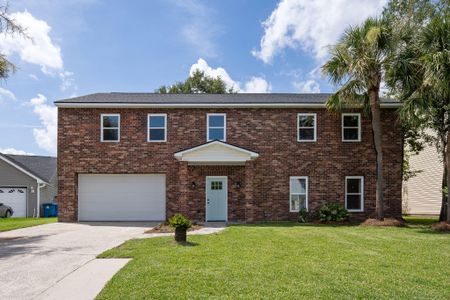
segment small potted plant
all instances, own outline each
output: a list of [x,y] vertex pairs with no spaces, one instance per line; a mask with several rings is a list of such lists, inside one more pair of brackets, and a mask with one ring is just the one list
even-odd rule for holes
[[169,218],[169,225],[174,228],[175,228],[175,241],[179,242],[186,242],[186,235],[187,231],[192,225],[190,220],[181,214],[178,213]]

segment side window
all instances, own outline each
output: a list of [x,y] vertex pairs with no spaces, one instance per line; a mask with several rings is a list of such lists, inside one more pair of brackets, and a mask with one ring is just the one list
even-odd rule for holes
[[345,186],[345,205],[347,210],[351,212],[362,212],[364,209],[364,180],[362,176],[347,176]]
[[167,115],[165,114],[148,114],[148,142],[166,142],[167,140]]
[[120,115],[118,114],[102,114],[101,117],[101,141],[104,142],[116,142],[120,141]]
[[297,140],[300,142],[315,142],[317,138],[316,137],[316,131],[317,133],[316,126],[316,114],[314,113],[299,113],[297,122],[298,138]]
[[308,209],[308,177],[304,177],[292,176],[290,179],[290,212],[299,212],[303,208]]
[[226,114],[207,114],[207,141],[211,141],[215,140],[226,141]]
[[344,113],[346,114],[342,114],[342,140],[345,142],[357,142],[361,141],[361,116],[360,114],[356,114]]

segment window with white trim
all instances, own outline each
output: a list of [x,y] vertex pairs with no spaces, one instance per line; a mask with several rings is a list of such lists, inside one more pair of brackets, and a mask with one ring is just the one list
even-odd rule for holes
[[315,142],[316,140],[316,114],[314,113],[300,113],[298,114],[297,125],[298,141],[301,142]]
[[302,176],[290,176],[290,200],[289,202],[290,212],[299,212],[303,208],[308,209],[308,177]]
[[345,206],[348,211],[352,212],[362,212],[364,209],[364,180],[363,176],[348,176],[344,179],[346,180],[345,185]]
[[207,141],[211,141],[215,140],[226,141],[226,114],[207,114]]
[[351,142],[357,142],[361,141],[361,115],[358,113],[346,113],[342,114],[342,140],[346,142],[350,141]]
[[104,142],[116,142],[120,141],[120,114],[101,114],[101,141]]
[[148,114],[148,137],[147,141],[150,142],[166,142],[167,140],[167,115],[165,114]]

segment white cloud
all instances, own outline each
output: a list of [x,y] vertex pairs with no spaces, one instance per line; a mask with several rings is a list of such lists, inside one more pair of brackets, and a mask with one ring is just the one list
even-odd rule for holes
[[9,90],[0,87],[0,103],[5,102],[10,100],[15,101],[17,100],[15,94]]
[[191,44],[198,54],[207,57],[213,57],[217,56],[217,47],[214,41],[217,36],[221,34],[222,28],[218,24],[217,20],[213,19],[216,12],[209,7],[196,0],[176,0],[172,2],[182,9],[184,13],[188,16],[188,20],[184,24],[181,30],[181,34],[186,41]]
[[34,74],[29,74],[29,77],[34,80],[37,81],[40,79]]
[[36,155],[33,153],[27,152],[22,150],[18,150],[14,148],[0,148],[0,153],[6,154],[21,155]]
[[298,92],[303,93],[320,93],[320,86],[318,82],[312,79],[309,79],[305,81],[295,81],[292,83],[294,87]]
[[241,89],[240,82],[233,80],[225,69],[221,67],[213,68],[209,66],[207,62],[203,59],[199,58],[197,62],[191,66],[189,75],[191,76],[196,70],[202,71],[208,76],[214,78],[220,77],[224,82],[229,90],[231,88],[237,92],[243,92],[266,93],[271,91],[271,87],[269,83],[265,79],[261,77],[252,77],[249,81],[244,84],[244,89]]
[[242,92],[247,93],[268,93],[272,90],[271,86],[264,78],[260,77],[252,77],[249,81],[245,83],[245,87],[242,91]]
[[36,98],[31,99],[29,103],[33,106],[33,111],[39,118],[43,128],[37,128],[33,129],[33,133],[35,140],[39,147],[53,154],[57,153],[56,152],[57,146],[57,108],[53,106],[47,104],[47,99],[43,94],[38,94]]
[[342,33],[348,26],[360,23],[369,16],[374,16],[381,12],[387,0],[317,0],[313,1],[303,0],[282,0],[268,18],[263,22],[264,34],[260,43],[260,50],[253,50],[252,54],[266,63],[270,63],[275,55],[279,54],[284,48],[300,49],[312,55],[318,60],[322,60],[327,54],[326,46],[334,44]]
[[48,73],[52,70],[63,70],[63,62],[60,47],[53,43],[53,42],[49,35],[51,30],[51,28],[45,21],[37,19],[27,11],[9,14],[11,15],[8,15],[24,28],[29,38],[17,35],[0,35],[0,49],[7,55],[17,53],[24,62],[39,65],[44,73]]
[[74,73],[72,72],[67,71],[63,71],[58,74],[61,80],[61,84],[60,87],[61,91],[65,91],[70,88],[72,87],[73,88],[76,90],[78,89],[73,77]]

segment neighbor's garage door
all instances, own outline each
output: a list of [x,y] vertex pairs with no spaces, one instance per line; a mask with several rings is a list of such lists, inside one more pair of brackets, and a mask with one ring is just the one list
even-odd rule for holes
[[101,174],[80,174],[78,178],[78,207],[79,221],[160,221],[165,220],[165,175],[155,174],[117,174],[111,175]]
[[27,190],[26,188],[8,187],[0,187],[0,202],[8,206],[12,207],[14,212],[12,217],[26,217],[26,208]]

